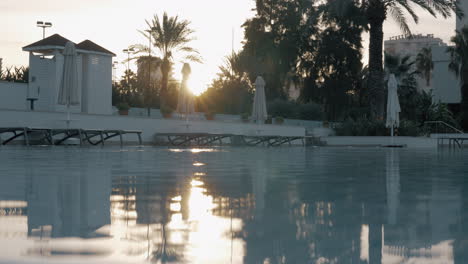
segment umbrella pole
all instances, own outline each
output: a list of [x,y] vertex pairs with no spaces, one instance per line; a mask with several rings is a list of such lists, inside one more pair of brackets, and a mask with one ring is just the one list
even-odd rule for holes
[[394,145],[394,127],[392,123],[391,130],[391,144]]
[[67,119],[66,121],[67,125],[67,129],[71,128],[69,127],[70,125],[70,105],[68,102],[67,107]]

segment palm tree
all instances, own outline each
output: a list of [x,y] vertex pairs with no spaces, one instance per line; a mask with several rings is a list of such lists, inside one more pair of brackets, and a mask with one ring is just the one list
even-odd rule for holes
[[468,27],[466,26],[459,30],[456,31],[456,35],[451,38],[451,40],[455,45],[447,48],[447,52],[450,54],[451,60],[449,64],[449,70],[453,72],[460,80],[461,86],[461,93],[462,97],[461,104],[461,108],[462,120],[461,125],[464,130],[468,129]]
[[246,70],[246,63],[242,53],[233,53],[225,57],[224,61],[224,65],[219,66],[220,73],[218,75],[221,79],[233,81],[237,80],[238,81],[248,81],[248,76]]
[[392,54],[385,53],[384,55],[385,61],[384,59],[385,71],[389,74],[394,74],[396,78],[400,81],[411,78],[416,82],[415,76],[420,72],[413,70],[415,61],[411,60],[411,56],[409,55],[403,56],[403,57],[391,55]]
[[197,62],[201,62],[201,58],[196,50],[187,44],[194,39],[190,36],[195,32],[189,27],[191,23],[187,20],[180,20],[177,16],[173,17],[169,17],[165,11],[161,20],[156,14],[151,21],[145,20],[150,30],[140,31],[148,40],[151,37],[153,41],[152,43],[159,51],[162,58],[161,69],[162,75],[161,92],[160,90],[161,101],[166,94],[168,89],[169,75],[173,58],[173,53],[180,52],[187,54],[183,59]]
[[347,2],[358,3],[363,11],[369,25],[369,64],[369,75],[368,84],[370,96],[370,101],[371,111],[374,117],[378,119],[382,119],[384,110],[384,83],[383,60],[383,41],[384,37],[383,30],[383,24],[389,14],[399,25],[404,34],[410,35],[411,33],[405,12],[409,14],[413,21],[417,23],[419,18],[414,9],[415,5],[421,8],[435,17],[439,14],[446,18],[451,16],[453,10],[459,17],[463,15],[458,7],[457,0],[341,0]]
[[430,86],[431,76],[432,71],[434,67],[434,64],[432,60],[432,51],[430,47],[425,47],[417,54],[416,61],[416,66],[418,70],[426,80],[426,86]]

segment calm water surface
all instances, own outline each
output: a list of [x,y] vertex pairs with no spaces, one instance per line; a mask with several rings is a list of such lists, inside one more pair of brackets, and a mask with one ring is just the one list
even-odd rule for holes
[[0,263],[251,263],[255,264],[278,263],[412,263],[468,263],[468,151],[415,151],[402,149],[310,148],[229,148],[197,149],[110,147],[100,148],[28,147],[0,147]]

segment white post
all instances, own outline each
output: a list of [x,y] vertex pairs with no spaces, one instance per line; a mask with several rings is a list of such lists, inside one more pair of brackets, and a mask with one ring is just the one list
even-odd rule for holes
[[67,106],[67,121],[66,119],[67,129],[71,128],[70,127],[70,103],[68,103]]
[[391,145],[394,145],[394,126],[392,123],[391,130]]

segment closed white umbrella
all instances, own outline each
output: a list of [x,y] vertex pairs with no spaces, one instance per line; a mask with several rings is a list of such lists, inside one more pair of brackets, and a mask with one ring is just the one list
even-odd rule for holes
[[260,76],[258,76],[255,83],[255,92],[253,106],[252,115],[252,119],[257,123],[262,123],[266,120],[268,116],[267,111],[265,95],[265,83],[264,79]]
[[70,119],[70,105],[76,105],[80,104],[79,90],[78,81],[78,75],[77,54],[75,46],[72,42],[67,42],[64,51],[63,50],[64,61],[62,77],[58,98],[58,104],[67,106],[67,126],[69,125]]
[[194,100],[193,95],[189,89],[187,84],[189,76],[191,72],[190,64],[186,63],[183,65],[182,72],[183,75],[181,88],[179,92],[177,109],[177,113],[186,115],[186,117],[194,112]]
[[397,90],[398,88],[398,84],[394,74],[390,74],[387,87],[388,88],[387,111],[386,127],[391,128],[391,136],[393,137],[395,127],[399,127],[399,114],[401,111]]

